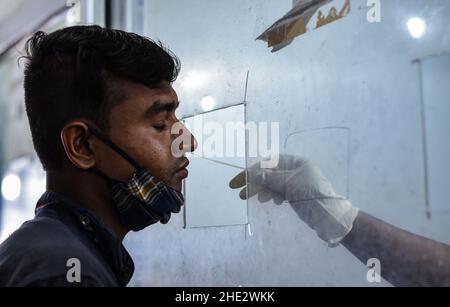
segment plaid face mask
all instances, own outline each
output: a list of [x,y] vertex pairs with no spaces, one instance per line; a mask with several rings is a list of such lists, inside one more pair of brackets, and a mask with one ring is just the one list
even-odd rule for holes
[[155,177],[151,175],[149,171],[141,167],[126,153],[106,137],[92,129],[94,135],[134,166],[136,170],[133,175],[132,179],[127,182],[123,182],[110,178],[97,168],[92,169],[94,172],[104,178],[108,183],[109,190],[118,210],[121,222],[130,229],[134,231],[139,231],[152,224],[159,222],[166,224],[169,220],[172,213],[179,213],[184,202],[184,198],[182,194]]

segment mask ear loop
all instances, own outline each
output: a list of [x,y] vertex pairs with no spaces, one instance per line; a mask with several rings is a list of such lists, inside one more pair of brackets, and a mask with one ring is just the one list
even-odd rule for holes
[[[106,145],[108,146],[121,156],[126,160],[136,169],[141,169],[140,165],[119,147],[114,143],[107,137],[91,126],[89,126],[91,133]],[[168,222],[170,218],[170,213],[167,219],[163,216],[151,209],[151,210],[146,212],[152,217],[155,222],[160,222],[164,224]],[[99,169],[95,167],[90,170],[110,183],[115,180],[112,179]]]
[[113,181],[112,179],[103,172],[97,168],[95,167],[94,167],[89,170],[102,178],[107,182],[109,182]]
[[[100,133],[95,129],[91,127],[89,127],[91,131],[91,133],[106,145],[108,146],[121,156],[131,164],[135,169],[139,169],[140,165],[126,153],[119,147],[108,138],[101,133]],[[101,173],[103,178],[105,175],[104,173],[100,172]]]

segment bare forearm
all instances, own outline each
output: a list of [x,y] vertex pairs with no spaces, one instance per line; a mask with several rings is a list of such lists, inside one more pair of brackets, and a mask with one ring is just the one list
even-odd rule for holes
[[352,230],[342,242],[345,247],[365,264],[369,258],[378,258],[381,263],[381,276],[396,286],[450,286],[450,246],[410,233],[395,227],[371,216],[363,212],[360,212],[354,223]]

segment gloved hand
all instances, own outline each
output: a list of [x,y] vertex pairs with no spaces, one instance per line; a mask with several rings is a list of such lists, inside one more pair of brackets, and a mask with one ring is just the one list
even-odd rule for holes
[[360,209],[355,208],[349,201],[336,194],[331,184],[324,176],[319,168],[304,158],[288,155],[281,155],[279,159],[278,166],[270,169],[261,168],[261,162],[257,163],[239,174],[230,181],[230,187],[234,189],[244,187],[239,194],[243,200],[258,195],[259,202],[266,202],[273,199],[275,203],[280,204],[284,201],[288,201],[299,217],[316,232],[321,239],[328,243],[330,247],[337,246],[342,239],[351,231],[353,223]]

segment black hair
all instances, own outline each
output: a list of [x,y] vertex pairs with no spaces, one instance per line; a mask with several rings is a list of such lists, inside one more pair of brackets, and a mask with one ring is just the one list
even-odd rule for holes
[[62,29],[49,34],[40,31],[34,34],[26,43],[26,53],[24,57],[27,61],[24,74],[25,103],[34,146],[45,170],[58,170],[62,165],[62,147],[60,133],[64,125],[71,119],[84,118],[91,120],[102,129],[108,131],[109,127],[108,118],[111,107],[123,100],[124,95],[117,83],[119,79],[124,79],[143,84],[150,87],[163,81],[174,82],[178,76],[180,65],[178,58],[169,50],[148,38],[133,33],[94,26],[75,26]]

